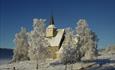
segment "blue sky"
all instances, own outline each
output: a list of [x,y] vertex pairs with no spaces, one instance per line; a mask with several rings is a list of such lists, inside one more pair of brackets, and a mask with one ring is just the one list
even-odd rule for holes
[[14,48],[15,46],[13,42],[13,41],[15,34],[16,33],[20,31],[20,27],[22,26],[27,28],[29,32],[32,28],[32,19],[35,18],[40,18],[47,19],[46,25],[47,24],[48,24],[51,14],[52,10],[55,21],[56,26],[60,28],[70,27],[75,28],[76,26],[76,22],[80,19],[86,19],[88,23],[90,28],[97,34],[100,40],[99,39],[98,47],[100,48],[107,47],[107,45],[111,44],[115,44],[115,0],[0,0],[0,47],[5,48]]

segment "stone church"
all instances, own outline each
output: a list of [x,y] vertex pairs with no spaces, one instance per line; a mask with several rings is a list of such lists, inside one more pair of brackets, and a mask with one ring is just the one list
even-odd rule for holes
[[55,52],[59,51],[60,48],[63,42],[64,38],[64,29],[57,29],[55,26],[54,19],[52,15],[50,21],[50,22],[47,28],[46,29],[46,38],[48,41],[50,45],[50,47],[48,48],[50,52],[51,58],[55,59],[56,57],[57,59],[57,53]]

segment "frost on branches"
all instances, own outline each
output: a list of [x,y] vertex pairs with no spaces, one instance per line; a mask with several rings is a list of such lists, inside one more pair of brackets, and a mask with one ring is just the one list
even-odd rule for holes
[[60,57],[61,62],[64,63],[72,63],[80,60],[80,56],[78,55],[80,54],[79,51],[79,47],[76,46],[78,45],[74,43],[74,37],[73,33],[70,28],[66,28],[68,29],[65,29],[65,38],[63,43],[59,51]]
[[37,59],[41,60],[46,59],[44,58],[48,57],[48,53],[47,48],[49,45],[47,41],[46,39],[45,41],[45,33],[44,20],[41,19],[37,20],[39,19],[33,19],[33,30],[31,32],[27,32],[26,28],[24,28],[22,27],[20,32],[18,33],[16,33],[15,37],[14,42],[16,46],[16,48],[14,50],[13,61],[29,60],[39,60]]
[[15,50],[14,48],[14,53],[12,61],[14,62],[17,61],[28,60],[29,59],[28,54],[28,48],[29,46],[27,40],[27,32],[26,28],[21,27],[21,31],[18,33],[16,33],[15,37],[14,42],[16,46]]
[[91,30],[90,29],[88,26],[87,22],[85,21],[87,20],[82,19],[78,21],[76,31],[79,36],[79,40],[80,38],[79,42],[81,49],[80,47],[81,56],[83,56],[83,59],[90,60],[94,59],[96,57],[97,53],[97,45],[98,39],[95,33],[96,32],[94,32]]
[[98,39],[95,33],[91,30],[90,29],[88,26],[88,25],[84,19],[82,19],[78,21],[76,31],[74,32],[75,31],[71,31],[73,30],[69,28],[65,29],[65,36],[64,41],[58,53],[59,53],[61,62],[63,63],[74,62],[82,60],[92,60],[96,58],[97,54],[97,45]]
[[47,48],[49,44],[48,43],[45,39],[45,33],[44,20],[40,19],[39,20],[37,19],[33,19],[33,30],[30,32],[28,32],[28,42],[30,46],[29,48],[28,55],[31,61],[32,60],[39,60],[37,59],[41,60],[46,58],[47,56],[48,58],[48,53]]

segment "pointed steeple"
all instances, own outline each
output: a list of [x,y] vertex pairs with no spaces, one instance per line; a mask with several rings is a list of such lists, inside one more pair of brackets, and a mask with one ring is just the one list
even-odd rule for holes
[[53,16],[51,16],[50,21],[50,25],[54,25],[54,20]]

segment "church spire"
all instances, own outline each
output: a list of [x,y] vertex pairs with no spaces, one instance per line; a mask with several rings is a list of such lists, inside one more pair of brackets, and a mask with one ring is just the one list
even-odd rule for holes
[[50,21],[50,25],[54,25],[54,20],[53,16],[51,16]]

